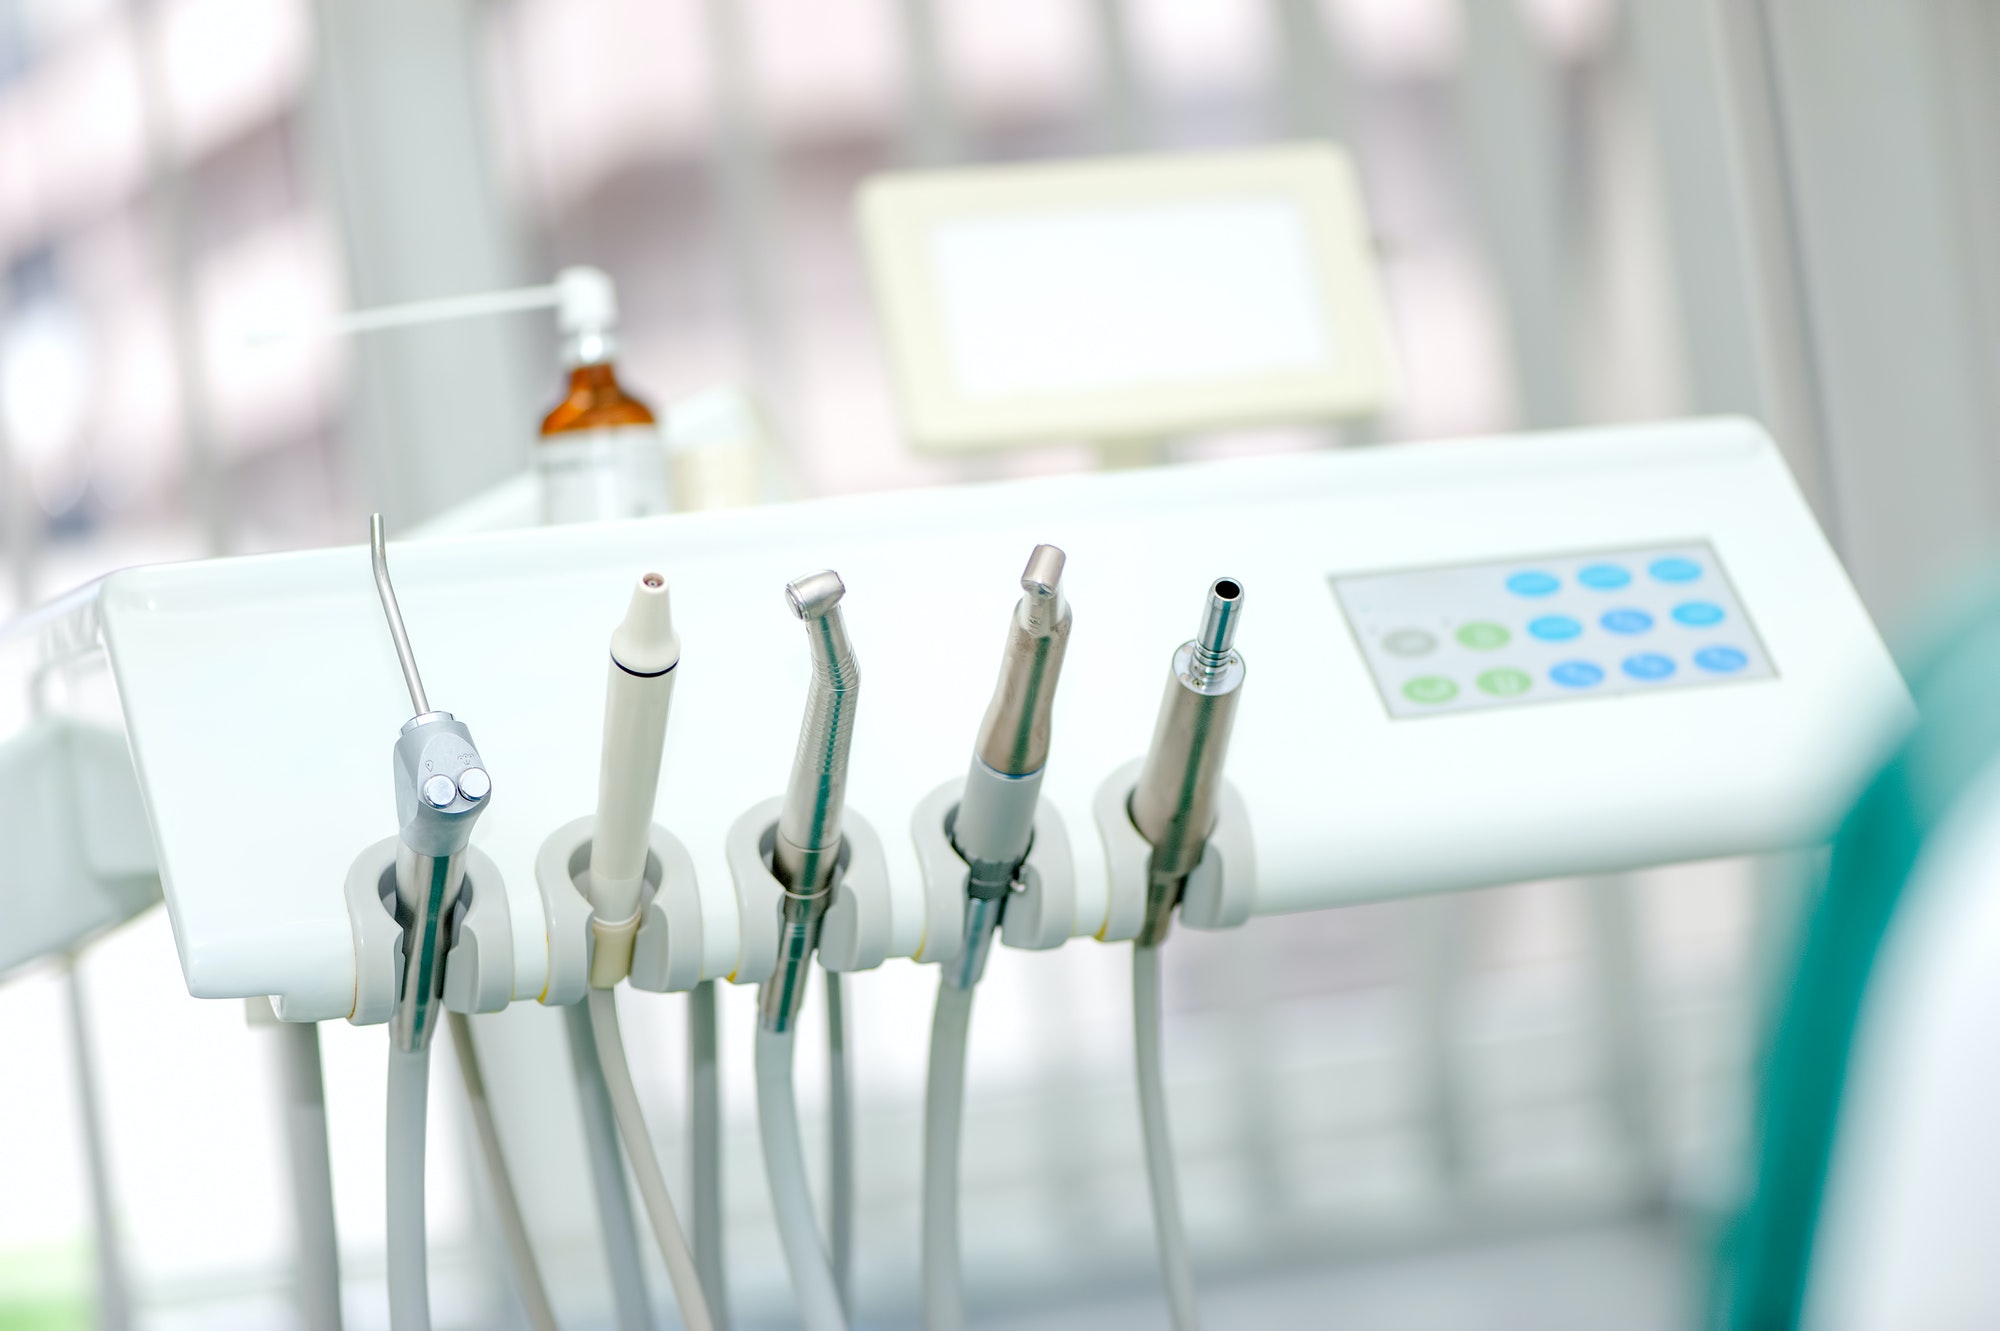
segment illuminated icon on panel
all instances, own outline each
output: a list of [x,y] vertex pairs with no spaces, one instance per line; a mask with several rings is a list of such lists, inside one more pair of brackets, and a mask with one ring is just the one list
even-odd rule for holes
[[1576,575],[1578,583],[1593,590],[1616,590],[1627,586],[1631,581],[1631,573],[1621,565],[1606,563],[1594,563],[1579,569]]
[[1460,626],[1455,635],[1458,642],[1464,646],[1476,650],[1494,650],[1507,644],[1511,636],[1506,628],[1496,623],[1485,621],[1477,621]]
[[1674,674],[1676,667],[1671,658],[1655,653],[1640,653],[1626,658],[1622,663],[1622,668],[1627,675],[1637,680],[1648,681],[1664,679]]
[[1577,660],[1560,662],[1549,671],[1550,679],[1559,686],[1574,689],[1587,688],[1601,683],[1605,675],[1602,668],[1590,662]]
[[1714,646],[1703,649],[1695,654],[1693,659],[1697,668],[1716,673],[1733,673],[1742,669],[1748,664],[1748,656],[1737,648],[1725,646]]
[[1668,556],[1654,560],[1648,567],[1649,574],[1658,581],[1677,584],[1697,581],[1702,575],[1702,567],[1697,561],[1678,556]]
[[1429,705],[1447,703],[1458,695],[1458,687],[1451,679],[1440,676],[1422,676],[1409,681],[1403,686],[1402,693],[1413,702]]
[[1635,635],[1650,630],[1654,623],[1652,616],[1644,611],[1634,608],[1622,608],[1606,612],[1600,619],[1600,624],[1608,631],[1623,635]]

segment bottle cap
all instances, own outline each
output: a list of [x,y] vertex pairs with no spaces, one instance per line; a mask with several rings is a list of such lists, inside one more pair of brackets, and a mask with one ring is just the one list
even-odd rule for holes
[[601,269],[589,266],[573,266],[562,269],[557,276],[558,300],[557,317],[558,329],[566,335],[585,331],[603,331],[615,327],[619,315],[615,287],[609,275]]

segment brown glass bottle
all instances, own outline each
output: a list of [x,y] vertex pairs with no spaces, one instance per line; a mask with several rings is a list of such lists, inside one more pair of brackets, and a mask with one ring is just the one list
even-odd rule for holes
[[626,392],[617,379],[614,367],[609,361],[579,364],[571,367],[567,392],[562,401],[545,416],[539,431],[544,441],[572,432],[631,425],[656,426],[655,414],[644,402]]
[[561,402],[543,418],[536,460],[541,486],[543,520],[551,524],[649,516],[668,511],[669,501],[664,442],[651,408],[621,387],[613,365],[615,341],[608,331],[589,327],[570,337],[564,352],[569,371],[567,390]]

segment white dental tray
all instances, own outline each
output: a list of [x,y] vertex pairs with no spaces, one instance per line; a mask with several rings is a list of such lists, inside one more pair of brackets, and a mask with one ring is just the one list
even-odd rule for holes
[[[1035,542],[1060,544],[1075,615],[1047,787],[1079,857],[1077,935],[1098,932],[1107,895],[1090,800],[1099,781],[1146,746],[1173,650],[1195,630],[1207,583],[1227,573],[1247,588],[1239,645],[1249,669],[1228,774],[1246,801],[1257,849],[1259,913],[1788,847],[1820,837],[1867,761],[1910,706],[1888,654],[1767,437],[1751,423],[1727,420],[1378,449],[879,495],[604,525],[391,544],[391,568],[431,702],[469,724],[495,783],[474,839],[504,874],[513,919],[516,999],[542,994],[549,953],[532,866],[545,836],[593,808],[608,638],[641,571],[668,574],[683,650],[657,815],[691,850],[703,893],[705,974],[733,969],[738,937],[723,836],[738,813],[782,791],[806,693],[808,645],[781,592],[786,580],[826,566],[839,571],[863,679],[849,800],[886,842],[893,893],[895,955],[915,950],[927,922],[907,820],[926,792],[962,771],[993,683],[1018,576]],[[198,996],[278,995],[294,1017],[349,1014],[356,966],[341,885],[356,854],[395,830],[389,752],[409,708],[362,544],[338,549],[137,569],[106,580],[103,620],[189,989]]]

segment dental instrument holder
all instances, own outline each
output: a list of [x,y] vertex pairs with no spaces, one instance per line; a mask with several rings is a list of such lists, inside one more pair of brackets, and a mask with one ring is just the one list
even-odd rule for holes
[[[1256,905],[1257,875],[1254,840],[1245,802],[1231,782],[1221,781],[1216,821],[1199,862],[1189,874],[1177,911],[1181,924],[1208,931],[1233,928],[1245,923]],[[1105,942],[1136,940],[1145,924],[1152,845],[1139,833],[1130,816],[1130,802],[1145,760],[1141,757],[1119,767],[1097,788],[1092,808],[1105,851],[1108,885],[1105,920],[1096,937]]]
[[703,921],[693,861],[683,842],[657,823],[652,824],[636,925],[604,926],[595,921],[589,903],[589,869],[594,816],[586,815],[561,826],[545,840],[536,858],[536,879],[549,929],[549,980],[539,1000],[546,1006],[562,1006],[581,1001],[593,982],[593,966],[605,951],[630,951],[625,976],[635,988],[653,992],[689,991],[708,976],[702,974]]
[[[1060,815],[1046,799],[1037,800],[1028,852],[1006,897],[998,932],[1006,945],[1026,951],[1057,948],[1072,936],[1076,904],[1076,875],[1068,834]],[[969,894],[970,868],[953,843],[951,831],[966,781],[962,776],[938,785],[919,803],[912,817],[911,829],[923,885],[927,924],[913,960],[949,965],[962,959],[965,914],[973,908]]]
[[[466,1014],[502,1011],[512,998],[514,982],[513,930],[505,889],[498,867],[478,848],[466,848],[461,889],[445,916],[448,949],[444,959],[444,1008]],[[352,863],[344,887],[351,926],[357,975],[354,1009],[347,1019],[356,1026],[387,1022],[396,1010],[403,970],[404,927],[395,913],[395,871],[400,838],[389,837],[368,847]],[[288,1012],[283,995],[273,1002],[280,1019],[302,1019]]]
[[[831,972],[850,972],[874,969],[891,954],[892,922],[887,862],[880,839],[866,819],[851,808],[844,812],[842,842],[828,894],[830,898],[819,920],[815,949],[821,965]],[[731,825],[724,844],[738,905],[741,942],[735,968],[728,978],[737,983],[761,984],[771,977],[779,961],[782,907],[788,891],[773,872],[773,856],[783,797],[774,797],[747,810]]]

